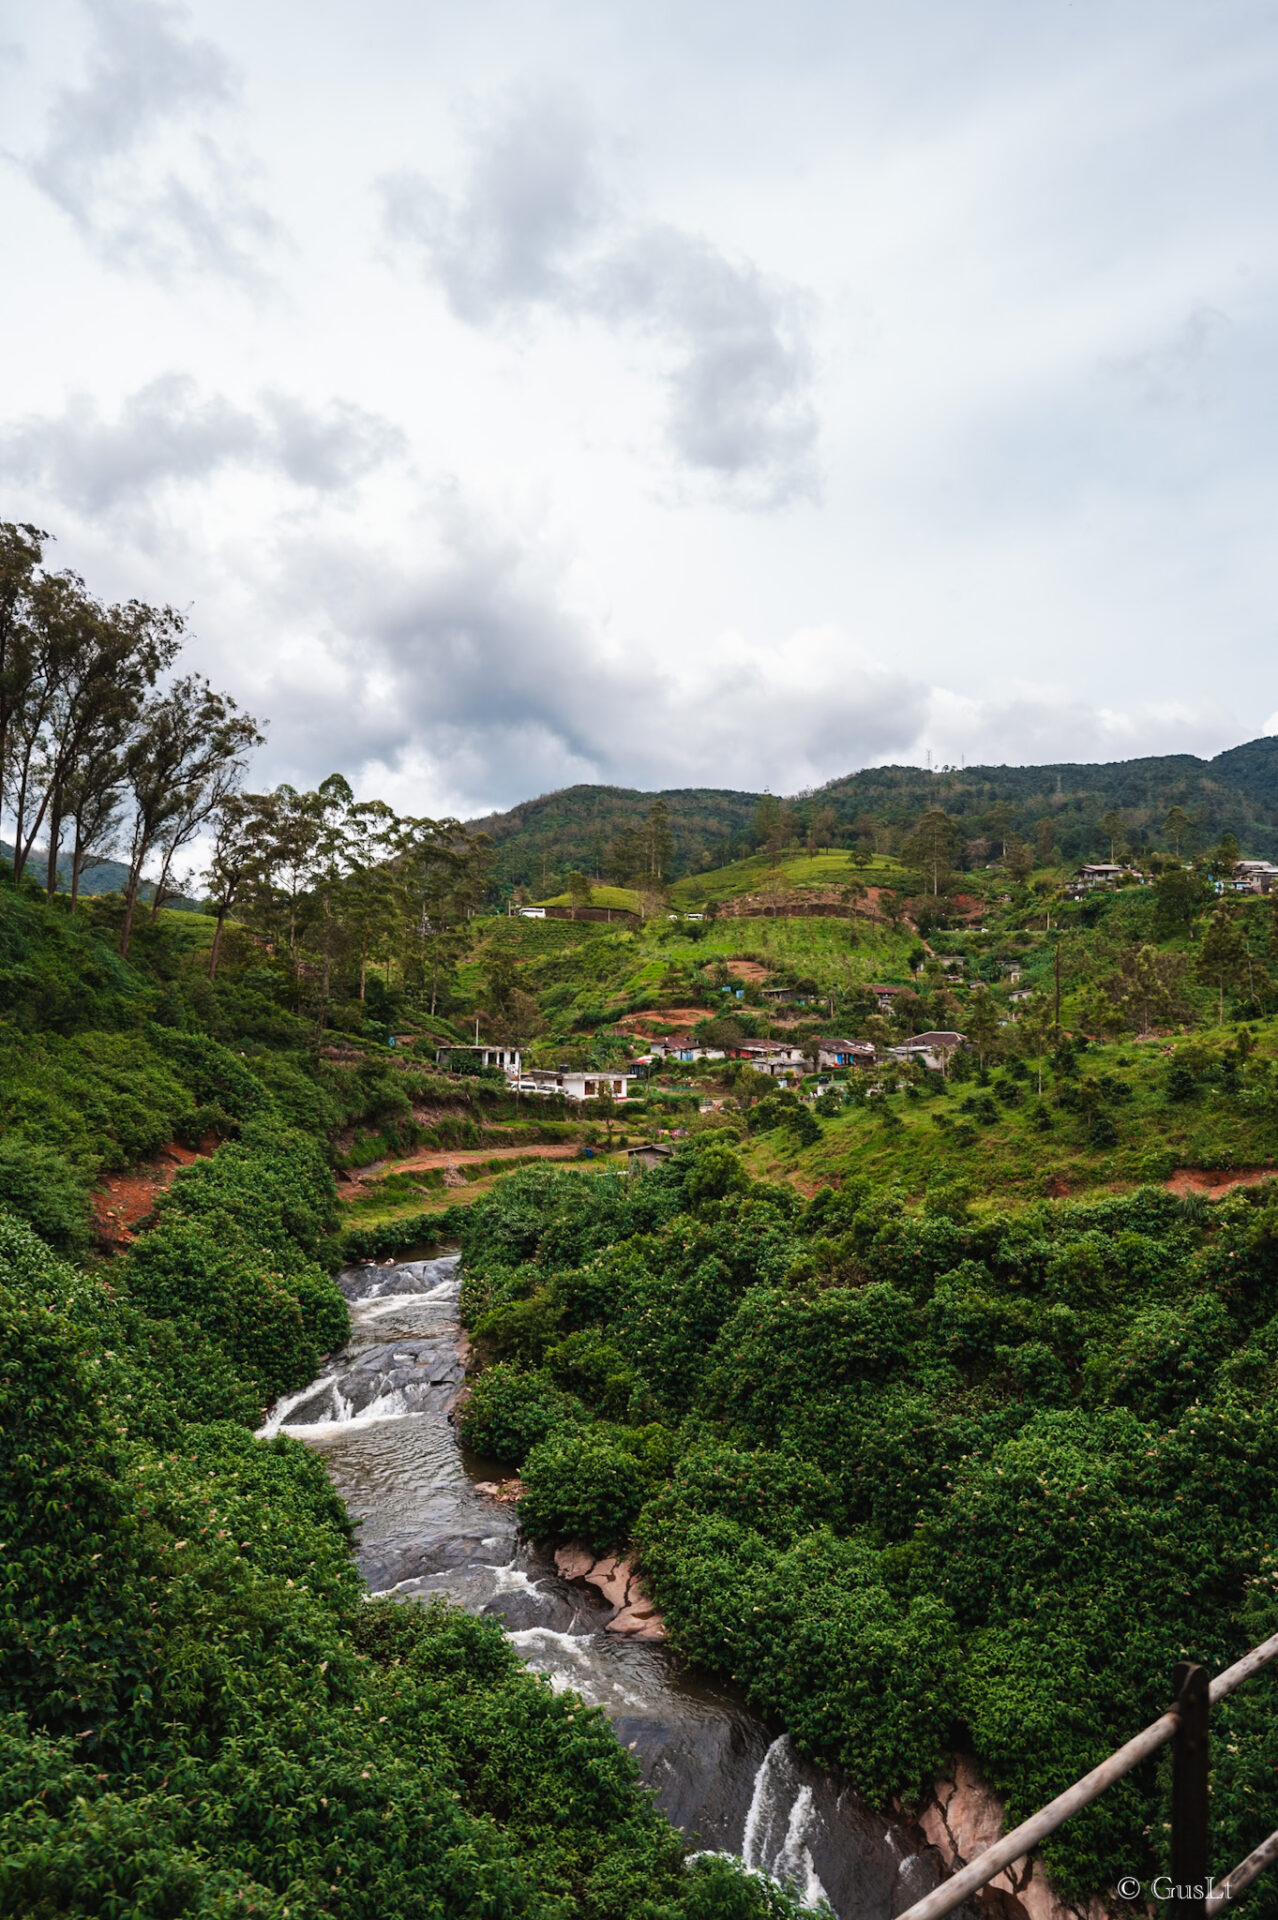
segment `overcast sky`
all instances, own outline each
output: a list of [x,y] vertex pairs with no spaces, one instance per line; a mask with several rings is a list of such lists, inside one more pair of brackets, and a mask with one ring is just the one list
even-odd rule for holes
[[193,0],[0,0],[0,366],[0,518],[32,519],[58,535],[54,555],[111,598],[138,595],[189,608],[195,661],[271,727],[258,779],[312,781],[337,768],[408,811],[475,813],[579,780],[801,789],[873,761],[1097,759],[1172,750],[1207,753],[1278,728],[1278,429],[1273,368],[1278,342],[1278,6],[1238,0],[773,0],[520,0]]

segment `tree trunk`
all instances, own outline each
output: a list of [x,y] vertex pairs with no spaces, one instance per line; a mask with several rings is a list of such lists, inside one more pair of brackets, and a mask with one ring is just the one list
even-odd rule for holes
[[171,851],[165,856],[160,875],[156,883],[150,917],[152,924],[156,921],[164,899],[172,863],[173,855]]
[[79,887],[84,856],[82,830],[77,820],[72,859],[70,905],[73,913],[78,903]]
[[48,855],[46,873],[46,894],[49,899],[53,898],[57,890],[58,860],[62,830],[61,801],[56,795],[50,814],[48,840]]
[[224,922],[229,911],[230,901],[219,905],[216,921],[214,939],[211,946],[209,972],[209,977],[211,981],[215,978],[217,969]]
[[125,901],[125,914],[120,936],[118,951],[122,957],[127,957],[129,949],[141,879],[141,861],[130,872]]

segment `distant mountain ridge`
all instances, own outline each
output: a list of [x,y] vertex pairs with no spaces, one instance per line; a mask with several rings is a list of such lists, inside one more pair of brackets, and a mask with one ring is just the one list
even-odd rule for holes
[[[127,864],[109,858],[87,864],[81,876],[79,891],[83,897],[123,891],[130,871]],[[48,854],[46,848],[35,848],[24,871],[43,885],[46,876]],[[58,862],[58,890],[69,892],[71,884],[71,861],[66,857]],[[175,909],[200,911],[200,902],[185,896],[173,896],[165,904]],[[13,847],[0,839],[0,862],[12,865]],[[144,880],[140,893],[141,900],[148,901],[152,898],[152,883]]]
[[[822,806],[834,809],[834,843],[888,844],[930,807],[942,807],[971,838],[1017,835],[1032,840],[1038,821],[1051,818],[1060,852],[1067,861],[1109,852],[1109,833],[1099,825],[1103,814],[1118,811],[1134,844],[1164,844],[1160,829],[1170,807],[1181,806],[1195,821],[1188,847],[1214,844],[1225,831],[1233,832],[1247,854],[1278,859],[1278,736],[1264,736],[1205,760],[1188,754],[1143,757],[1113,762],[974,767],[936,771],[900,766],[865,768],[788,800],[801,824]],[[551,893],[558,875],[570,867],[610,876],[607,851],[618,834],[640,827],[655,799],[665,803],[675,848],[666,877],[676,878],[740,858],[753,849],[754,817],[763,792],[687,787],[650,792],[582,783],[469,822],[495,842],[498,884]]]

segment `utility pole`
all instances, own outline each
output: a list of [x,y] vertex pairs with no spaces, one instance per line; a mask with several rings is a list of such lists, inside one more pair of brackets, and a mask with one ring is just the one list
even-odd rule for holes
[[1054,1025],[1059,1035],[1060,1028],[1061,974],[1061,937],[1058,929],[1054,952]]

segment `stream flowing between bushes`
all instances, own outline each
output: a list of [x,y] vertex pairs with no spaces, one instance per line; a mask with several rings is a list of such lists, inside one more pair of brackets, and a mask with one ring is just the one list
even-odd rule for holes
[[294,1435],[319,1450],[355,1524],[358,1562],[372,1593],[409,1603],[443,1595],[471,1612],[498,1618],[526,1664],[603,1709],[668,1816],[686,1835],[690,1849],[730,1851],[754,1868],[795,1883],[808,1900],[827,1899],[840,1920],[889,1920],[938,1882],[938,1862],[905,1827],[873,1812],[831,1774],[809,1763],[746,1709],[734,1691],[689,1672],[667,1646],[619,1639],[602,1631],[614,1611],[597,1592],[562,1580],[549,1553],[520,1539],[516,1509],[476,1489],[494,1468],[462,1450],[449,1416],[463,1385],[458,1256],[348,1269],[338,1277],[352,1315],[350,1344],[309,1387],[278,1402],[261,1431]]

